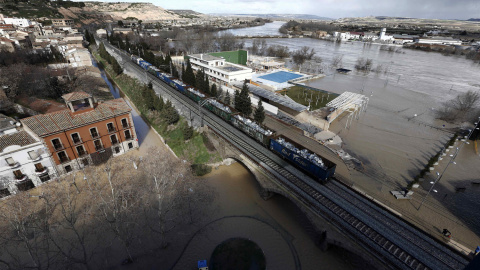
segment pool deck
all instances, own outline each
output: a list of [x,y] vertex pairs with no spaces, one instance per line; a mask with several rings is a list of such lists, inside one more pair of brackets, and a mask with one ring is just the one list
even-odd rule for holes
[[[288,81],[301,78],[304,77],[308,77],[309,75],[296,72],[294,72],[283,70],[275,70],[277,71],[266,73],[257,73],[252,75],[252,81],[271,87],[275,89],[275,90],[279,90],[290,87],[291,85]],[[280,82],[272,80],[270,80],[275,73],[278,73],[281,72],[292,74]]]

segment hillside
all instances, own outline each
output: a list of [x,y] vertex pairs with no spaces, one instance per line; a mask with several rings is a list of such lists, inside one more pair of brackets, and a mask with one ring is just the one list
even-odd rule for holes
[[83,2],[61,1],[51,2],[47,0],[30,0],[26,2],[11,0],[4,0],[0,5],[0,12],[7,16],[23,17],[27,18],[43,20],[53,18],[69,18],[74,19],[77,24],[85,24],[106,21],[114,21],[131,17],[137,18],[139,20],[148,21],[180,19],[182,16],[149,3],[133,3],[119,2],[115,3],[105,2]]

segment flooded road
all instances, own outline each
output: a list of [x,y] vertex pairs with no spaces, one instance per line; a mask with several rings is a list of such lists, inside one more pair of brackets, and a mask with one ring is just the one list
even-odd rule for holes
[[187,269],[191,262],[200,258],[209,259],[215,247],[225,240],[234,237],[241,237],[249,239],[258,244],[265,254],[267,263],[267,269],[359,269],[361,262],[350,259],[346,252],[337,248],[332,248],[323,253],[312,241],[313,230],[306,219],[298,208],[286,198],[276,195],[267,201],[262,200],[258,192],[259,185],[249,171],[239,163],[235,163],[229,166],[221,166],[210,174],[200,180],[207,181],[219,195],[212,208],[212,216],[210,220],[216,221],[206,225],[202,231],[196,235],[188,246],[179,262],[173,269]]

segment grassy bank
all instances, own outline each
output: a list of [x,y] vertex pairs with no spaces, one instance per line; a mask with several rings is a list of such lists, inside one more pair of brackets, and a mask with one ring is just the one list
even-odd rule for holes
[[[322,92],[308,89],[304,87],[298,86],[293,86],[286,89],[286,95],[288,96],[296,102],[303,105],[308,106],[309,104],[309,100],[311,100],[310,104],[311,110],[315,110],[324,107],[329,102],[339,96],[337,94],[331,93],[329,94]],[[284,96],[285,91],[281,92]]]
[[166,142],[179,158],[186,159],[195,164],[200,164],[220,161],[220,157],[212,151],[209,151],[205,145],[205,137],[196,131],[189,140],[185,141],[183,135],[183,131],[188,125],[186,120],[182,116],[176,124],[170,125],[161,120],[158,113],[147,109],[143,102],[143,97],[140,89],[145,85],[136,79],[122,73],[115,77],[112,66],[108,64],[106,60],[102,59],[98,53],[93,50],[91,50],[94,57],[103,67],[110,77],[126,96],[134,103],[143,119],[152,127],[164,138]]

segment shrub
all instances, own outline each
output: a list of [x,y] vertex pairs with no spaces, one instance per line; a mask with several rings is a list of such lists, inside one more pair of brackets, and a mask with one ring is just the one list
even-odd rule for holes
[[182,133],[183,131],[183,136],[185,141],[190,139],[191,138],[192,138],[194,132],[193,127],[189,126],[187,126],[183,128]]
[[211,172],[212,170],[211,166],[210,166],[203,164],[194,164],[191,166],[193,171],[194,175],[198,176],[202,176],[207,174]]

